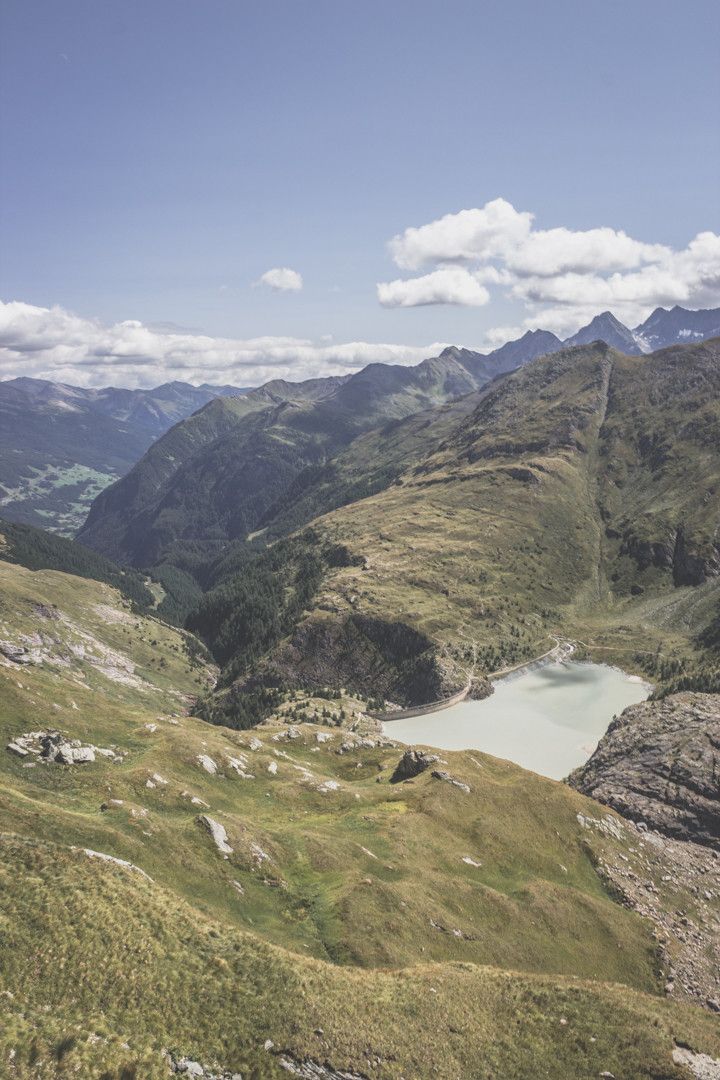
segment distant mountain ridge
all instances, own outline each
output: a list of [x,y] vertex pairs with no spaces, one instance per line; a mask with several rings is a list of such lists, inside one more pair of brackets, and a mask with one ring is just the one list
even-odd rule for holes
[[0,382],[0,509],[6,518],[70,534],[81,524],[94,497],[109,483],[126,473],[157,437],[219,395],[240,394],[244,391],[230,386],[195,386],[175,381],[146,391],[117,388],[87,389],[45,380],[22,377]]
[[[298,498],[298,482],[322,469],[358,436],[465,396],[533,360],[569,347],[554,335],[538,329],[488,354],[453,346],[413,367],[374,363],[350,375],[295,383],[275,381],[238,398],[216,399],[157,441],[126,477],[99,494],[77,539],[117,562],[146,568],[191,551],[200,560],[216,554],[230,541],[244,539],[263,529],[273,515],[280,514],[289,495]],[[629,330],[609,313],[603,313],[570,339],[573,345],[598,341],[603,333],[612,338],[618,351],[638,355],[644,352]],[[674,335],[697,324],[700,313],[690,311],[685,321],[676,313],[668,326]]]
[[657,308],[646,321],[635,328],[633,332],[636,339],[643,347],[645,351],[652,351],[675,344],[690,344],[720,335],[720,309],[707,309],[692,311],[676,306],[669,310]]
[[169,382],[150,389],[130,389],[117,387],[83,388],[68,384],[26,377],[19,377],[0,382],[0,402],[20,402],[24,399],[50,412],[54,409],[80,410],[84,409],[144,428],[156,436],[162,434],[171,424],[183,419],[214,398],[245,393],[248,389],[225,385],[202,384],[198,386],[178,381]]

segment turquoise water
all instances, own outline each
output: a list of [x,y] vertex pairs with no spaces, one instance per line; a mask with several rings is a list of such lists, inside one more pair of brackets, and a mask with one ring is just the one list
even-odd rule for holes
[[589,663],[553,663],[528,673],[496,682],[494,695],[481,701],[467,701],[448,709],[423,716],[387,722],[383,725],[386,736],[404,743],[428,745],[447,750],[476,749],[511,761],[548,777],[561,779],[588,759],[613,718],[629,705],[644,701],[650,692],[648,684],[615,668]]

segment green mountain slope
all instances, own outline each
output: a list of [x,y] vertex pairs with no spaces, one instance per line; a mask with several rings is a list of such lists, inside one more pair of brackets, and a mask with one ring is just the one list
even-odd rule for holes
[[[327,574],[308,615],[270,665],[284,679],[304,685],[348,685],[365,694],[381,688],[348,647],[362,619],[381,624],[402,624],[432,642],[457,664],[456,688],[464,684],[469,662],[486,671],[546,650],[552,633],[574,637],[606,659],[615,659],[661,676],[697,668],[698,689],[714,679],[719,660],[696,639],[716,616],[719,590],[718,501],[720,486],[720,343],[716,340],[696,346],[671,348],[649,356],[629,358],[598,343],[541,358],[432,418],[415,417],[389,432],[366,436],[330,465],[333,472],[287,506],[290,522],[303,518],[302,502],[321,509],[345,498],[354,480],[378,478],[377,491],[341,507],[312,522],[321,540],[347,550],[347,561]],[[352,456],[357,446],[359,469],[353,474]]]
[[81,542],[119,561],[144,566],[193,554],[212,555],[230,540],[243,538],[256,529],[270,507],[282,499],[299,473],[308,466],[318,466],[361,433],[391,419],[398,419],[469,392],[478,382],[452,355],[426,361],[414,368],[374,364],[349,377],[314,380],[302,384],[270,383],[240,399],[218,399],[159,441],[128,475],[97,499],[79,536]]
[[[0,1060],[7,1076],[166,1077],[172,1071],[165,1053],[251,1076],[282,1076],[308,1062],[362,1077],[484,1076],[498,1080],[578,1077],[683,1078],[672,1057],[676,1041],[716,1057],[720,1052],[717,1027],[709,1013],[662,997],[663,974],[652,923],[615,900],[595,867],[632,856],[637,840],[616,816],[571,789],[481,754],[450,753],[444,766],[468,791],[425,772],[407,783],[389,783],[401,751],[366,725],[364,737],[335,725],[333,702],[324,723],[289,724],[284,711],[250,734],[212,727],[186,714],[186,707],[211,676],[186,635],[131,611],[116,591],[104,584],[0,562],[0,788],[2,913],[0,917]],[[41,756],[39,733],[55,731],[94,751],[94,760],[68,766]],[[661,853],[650,871],[660,904],[682,905],[694,918],[698,900],[675,880],[670,890]]]
[[146,579],[137,571],[118,567],[102,556],[68,539],[32,526],[6,521],[0,518],[0,558],[32,570],[56,570],[112,585],[141,608],[153,607],[155,600]]
[[28,378],[0,381],[0,508],[6,517],[71,535],[83,521],[92,500],[102,489],[129,470],[159,435],[216,396],[241,393],[233,387],[196,386],[174,382],[149,390],[130,390],[114,388],[88,389]]

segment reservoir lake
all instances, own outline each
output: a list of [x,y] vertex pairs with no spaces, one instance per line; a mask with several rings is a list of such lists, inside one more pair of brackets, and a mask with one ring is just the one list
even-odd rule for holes
[[450,708],[417,717],[385,722],[382,729],[387,736],[402,743],[427,745],[446,750],[475,749],[513,762],[550,778],[562,779],[589,758],[615,715],[628,706],[646,700],[652,688],[649,684],[616,668],[592,663],[560,662],[496,681],[493,695],[480,701],[465,701]]

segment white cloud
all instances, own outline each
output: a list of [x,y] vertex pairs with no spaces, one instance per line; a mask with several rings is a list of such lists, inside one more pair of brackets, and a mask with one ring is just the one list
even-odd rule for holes
[[276,291],[300,291],[303,287],[303,280],[300,273],[292,269],[285,267],[280,268],[273,268],[265,272],[254,285],[266,285]]
[[518,211],[506,200],[499,198],[487,203],[482,207],[447,215],[426,225],[408,228],[391,240],[388,246],[394,260],[401,269],[415,270],[432,263],[470,261],[501,256],[530,234],[533,214]]
[[509,341],[513,341],[521,337],[527,331],[528,327],[520,325],[512,326],[499,326],[493,327],[486,331],[484,336],[483,349],[491,351],[500,347]]
[[180,330],[154,329],[133,319],[106,326],[97,320],[82,318],[58,306],[47,308],[16,302],[0,303],[0,379],[23,375],[88,386],[116,385],[145,387],[176,379],[196,383],[230,383],[240,386],[257,385],[274,378],[300,379],[322,375],[343,374],[372,362],[414,364],[439,353],[448,342],[436,342],[423,346],[359,342],[317,344],[310,340],[290,337],[263,337],[244,340],[221,338]]
[[667,255],[670,249],[661,245],[643,243],[630,238],[626,233],[605,227],[583,231],[573,231],[563,227],[547,230],[540,230],[530,233],[520,245],[508,252],[506,262],[507,268],[518,274],[549,276],[567,272],[594,272],[598,273],[637,268],[640,264],[656,262]]
[[409,228],[391,240],[388,247],[398,267],[411,271],[433,265],[437,268],[421,276],[377,284],[378,298],[383,305],[408,307],[431,303],[476,306],[487,303],[490,295],[484,285],[506,286],[508,298],[518,301],[526,308],[525,327],[544,327],[560,334],[571,333],[600,311],[609,308],[630,327],[642,321],[657,306],[679,304],[695,308],[720,305],[720,237],[710,232],[699,233],[683,251],[634,239],[621,230],[605,227],[577,231],[562,227],[541,230],[533,228],[534,214],[517,210],[505,199],[495,199],[480,208],[459,211],[422,226]]
[[377,285],[378,300],[384,307],[407,307],[442,304],[454,304],[468,306],[481,306],[489,302],[490,294],[474,274],[461,267],[450,267],[439,269],[427,275],[405,280],[401,279]]

